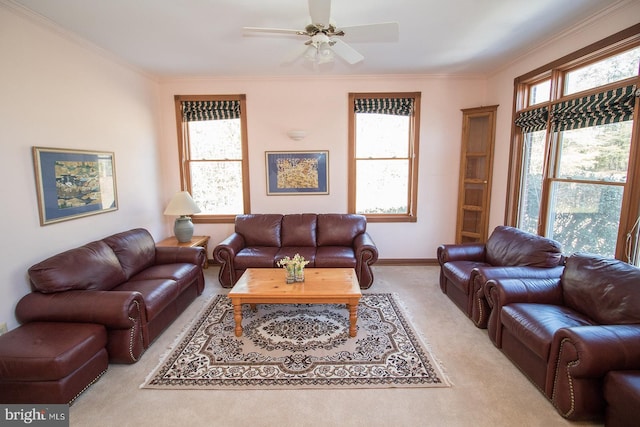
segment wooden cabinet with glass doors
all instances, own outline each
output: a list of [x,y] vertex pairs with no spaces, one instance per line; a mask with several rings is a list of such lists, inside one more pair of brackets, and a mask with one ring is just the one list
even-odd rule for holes
[[498,105],[484,107],[463,109],[463,117],[459,188],[456,230],[456,243],[486,242],[488,235],[488,225],[495,132],[496,116]]

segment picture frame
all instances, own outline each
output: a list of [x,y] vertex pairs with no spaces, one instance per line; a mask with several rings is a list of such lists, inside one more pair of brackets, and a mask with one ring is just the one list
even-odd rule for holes
[[32,147],[40,222],[41,226],[82,217],[118,210],[115,165],[115,157],[113,152],[77,150],[42,147]]
[[267,182],[267,195],[324,195],[329,194],[329,151],[324,151],[265,151]]

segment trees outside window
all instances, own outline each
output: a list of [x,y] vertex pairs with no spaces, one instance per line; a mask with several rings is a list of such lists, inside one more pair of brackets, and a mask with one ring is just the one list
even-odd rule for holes
[[614,257],[638,264],[637,247],[637,231],[633,227],[640,213],[640,155],[638,128],[638,96],[640,60],[640,26],[635,26],[589,48],[516,79],[516,109],[511,161],[510,192],[508,201],[507,222],[524,230],[553,238],[562,243],[567,254],[579,251]]
[[353,213],[364,214],[370,222],[383,221],[416,221],[420,93],[376,93],[366,94],[350,93],[349,98],[349,158],[350,162],[349,185],[349,211]]
[[233,221],[236,215],[249,212],[249,188],[245,102],[245,95],[229,95],[227,96],[175,96],[175,102],[178,130],[179,154],[182,188],[189,191],[202,212],[193,216],[193,222],[226,222]]

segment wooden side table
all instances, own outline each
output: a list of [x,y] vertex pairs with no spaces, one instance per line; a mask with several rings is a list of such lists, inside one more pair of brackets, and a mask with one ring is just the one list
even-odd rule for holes
[[179,242],[175,236],[173,236],[156,243],[156,246],[167,247],[200,247],[204,248],[205,252],[205,260],[204,269],[208,268],[208,244],[210,237],[208,236],[193,236],[190,242],[185,242],[183,243]]

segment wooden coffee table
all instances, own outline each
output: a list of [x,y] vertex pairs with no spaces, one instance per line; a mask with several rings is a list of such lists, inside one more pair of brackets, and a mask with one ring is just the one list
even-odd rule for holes
[[357,306],[362,295],[354,268],[305,268],[305,281],[291,284],[287,284],[285,280],[285,272],[283,268],[248,268],[240,278],[228,294],[234,306],[235,336],[242,336],[242,304],[249,303],[255,308],[255,304],[346,304],[349,311],[349,319],[350,323],[349,332],[350,337],[355,337],[357,333]]

